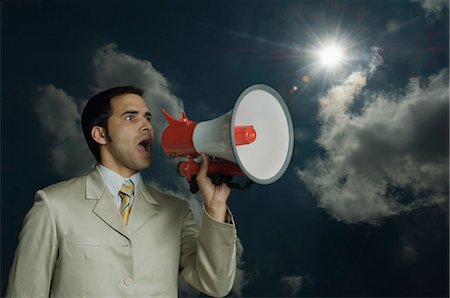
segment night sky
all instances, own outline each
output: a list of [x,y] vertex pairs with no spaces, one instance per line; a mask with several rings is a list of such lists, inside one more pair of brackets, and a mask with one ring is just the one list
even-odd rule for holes
[[[190,201],[197,218],[200,213],[200,197],[191,195],[187,184],[176,172],[176,162],[164,156],[159,139],[166,124],[161,112],[163,107],[178,118],[183,110],[194,122],[213,119],[232,109],[241,92],[253,84],[267,84],[278,91],[289,107],[295,130],[295,146],[291,164],[282,178],[271,185],[255,185],[248,191],[233,191],[229,203],[237,224],[239,240],[239,271],[231,297],[336,297],[340,296],[379,297],[441,297],[449,295],[449,1],[434,0],[320,1],[68,1],[1,1],[1,296],[5,293],[7,279],[23,218],[32,205],[34,194],[38,189],[62,180],[89,172],[94,162],[82,138],[79,117],[86,100],[98,91],[115,86],[131,84],[144,88],[156,131],[152,167],[143,173],[146,182]],[[333,67],[323,64],[319,54],[330,45],[341,49],[342,60]],[[201,295],[182,282],[179,295],[193,297]]]

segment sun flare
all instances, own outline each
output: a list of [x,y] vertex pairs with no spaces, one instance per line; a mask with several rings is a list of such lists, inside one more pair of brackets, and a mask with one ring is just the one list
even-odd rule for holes
[[322,66],[328,68],[332,68],[336,67],[340,65],[344,59],[344,53],[341,47],[334,45],[329,45],[331,46],[326,46],[319,51],[318,54],[319,59]]

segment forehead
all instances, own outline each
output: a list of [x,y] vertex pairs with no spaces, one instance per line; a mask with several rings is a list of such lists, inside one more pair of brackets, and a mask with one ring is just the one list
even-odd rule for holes
[[116,113],[121,113],[127,110],[133,110],[146,112],[150,110],[149,109],[144,99],[140,96],[136,94],[124,94],[122,95],[116,96],[111,98],[111,107],[113,114]]

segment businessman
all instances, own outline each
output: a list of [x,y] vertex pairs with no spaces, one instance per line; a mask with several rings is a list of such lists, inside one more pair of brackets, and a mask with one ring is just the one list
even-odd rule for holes
[[88,175],[61,182],[37,191],[34,204],[25,218],[8,280],[7,297],[178,297],[177,287],[179,274],[189,283],[202,292],[212,296],[226,296],[233,286],[236,270],[236,230],[232,216],[226,204],[231,190],[224,184],[215,187],[207,176],[208,161],[205,155],[197,180],[203,199],[203,220],[201,229],[196,225],[187,202],[164,193],[145,185],[140,172],[150,166],[154,136],[150,111],[145,102],[142,90],[131,86],[112,88],[93,96],[84,108],[81,119],[84,136],[90,149],[97,161],[96,167]]

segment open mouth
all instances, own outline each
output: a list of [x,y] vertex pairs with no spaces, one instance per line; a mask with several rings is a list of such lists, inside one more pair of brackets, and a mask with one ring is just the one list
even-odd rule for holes
[[148,140],[142,140],[138,145],[138,151],[142,153],[143,154],[148,155],[150,152],[150,141]]

